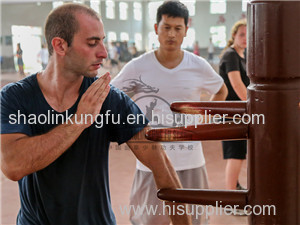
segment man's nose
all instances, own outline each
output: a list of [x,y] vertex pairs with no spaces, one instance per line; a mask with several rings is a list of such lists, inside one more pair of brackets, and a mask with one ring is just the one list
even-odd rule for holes
[[174,37],[175,35],[175,31],[172,29],[170,29],[168,33],[169,38],[170,37]]
[[102,43],[101,43],[98,48],[97,50],[96,57],[99,58],[107,58],[108,54],[104,44]]

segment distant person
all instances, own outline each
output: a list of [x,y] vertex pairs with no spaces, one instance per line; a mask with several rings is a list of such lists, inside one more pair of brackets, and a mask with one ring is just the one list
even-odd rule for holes
[[131,47],[130,46],[129,51],[132,56],[132,58],[136,58],[138,55],[138,51],[134,42]]
[[17,45],[16,58],[17,56],[17,62],[19,70],[19,74],[22,76],[26,75],[24,73],[24,69],[23,54],[23,50],[21,49],[21,45],[19,42]]
[[[222,53],[219,68],[219,73],[223,78],[228,89],[228,95],[226,100],[231,101],[245,101],[247,98],[247,91],[246,87],[248,86],[250,82],[246,72],[246,62],[245,51],[247,44],[247,40],[246,36],[247,28],[246,20],[239,20],[232,28],[231,33],[231,37]],[[247,140],[240,140],[236,141],[222,141],[224,159],[227,160],[225,172],[225,181],[226,189],[234,190],[235,189],[245,189],[239,185],[238,180],[242,165],[246,158],[247,144]]]
[[119,57],[120,62],[126,63],[128,62],[132,59],[132,55],[130,53],[128,49],[128,46],[127,41],[123,41],[120,46],[120,59]]
[[42,47],[37,56],[38,58],[38,62],[40,62],[42,66],[42,68],[43,70],[47,68],[46,67],[48,63],[49,55],[48,50],[46,46],[46,44],[42,44]]
[[119,62],[119,56],[120,56],[118,52],[118,49],[115,42],[111,42],[113,43],[110,43],[108,51],[108,53],[111,64],[112,67],[117,66],[118,66]]
[[193,53],[196,55],[200,56],[200,50],[199,46],[198,41],[196,41],[193,46]]
[[151,49],[153,50],[157,49],[156,48],[154,43],[152,43],[151,47],[152,45]]
[[[189,52],[181,49],[182,42],[187,33],[189,13],[187,7],[182,3],[178,1],[165,1],[158,9],[154,27],[160,44],[158,48],[142,55],[134,59],[125,65],[116,78],[112,80],[112,84],[130,94],[137,104],[148,117],[153,125],[168,127],[180,124],[173,124],[174,120],[166,120],[162,119],[173,115],[170,109],[170,104],[174,101],[200,101],[201,91],[206,91],[212,94],[211,100],[224,100],[227,94],[227,90],[222,79],[204,59]],[[200,142],[163,143],[164,149],[168,155],[181,181],[184,188],[198,188],[203,189],[208,188],[208,182],[204,156],[203,154],[201,142]],[[165,225],[169,224],[169,219],[164,213],[162,201],[156,198],[156,188],[153,173],[139,161],[137,161],[136,169],[130,197],[130,205],[135,207],[152,206],[157,208],[156,215],[149,214],[145,211],[141,214],[130,213],[130,220],[133,225],[147,225],[154,224]],[[202,221],[193,214],[193,224],[200,224]],[[159,115],[154,118],[151,118],[154,114]],[[155,118],[160,118],[158,122]],[[153,148],[150,144],[149,148]],[[205,218],[206,214],[201,219]]]
[[208,61],[211,62],[213,61],[215,49],[214,48],[214,44],[212,42],[212,38],[209,39],[208,51],[207,49],[208,53]]

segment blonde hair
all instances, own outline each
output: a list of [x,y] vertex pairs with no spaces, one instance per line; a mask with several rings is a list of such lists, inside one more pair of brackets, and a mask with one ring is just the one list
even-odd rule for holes
[[242,26],[247,26],[247,22],[246,19],[242,19],[238,21],[233,25],[233,26],[231,30],[231,36],[227,43],[227,44],[223,50],[220,55],[220,59],[222,57],[227,48],[229,48],[234,42],[234,37],[238,31],[238,29]]

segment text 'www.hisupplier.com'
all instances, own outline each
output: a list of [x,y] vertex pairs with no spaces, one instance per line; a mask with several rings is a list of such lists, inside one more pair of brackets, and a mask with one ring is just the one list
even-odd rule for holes
[[159,215],[183,215],[185,214],[193,216],[197,219],[204,215],[206,219],[213,215],[257,215],[266,215],[264,216],[276,215],[276,207],[273,205],[258,205],[250,206],[252,205],[247,205],[241,209],[239,209],[239,205],[222,205],[222,201],[216,201],[216,206],[208,205],[191,205],[187,204],[183,205],[168,205],[163,201],[162,209],[159,209],[158,205],[142,205],[144,206],[136,205],[132,205],[120,206],[119,208],[122,215],[128,215],[132,214],[137,215],[141,215],[145,214],[150,216]]

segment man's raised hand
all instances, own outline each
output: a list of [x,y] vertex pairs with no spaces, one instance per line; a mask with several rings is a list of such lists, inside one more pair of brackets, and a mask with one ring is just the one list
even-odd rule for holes
[[75,121],[75,123],[80,124],[86,128],[90,126],[95,120],[96,117],[100,112],[102,105],[106,98],[110,90],[109,81],[110,83],[111,78],[110,74],[108,72],[102,76],[93,83],[87,90],[83,95],[78,105],[78,107],[75,115],[73,116],[76,116]]

